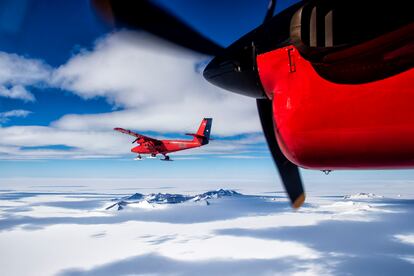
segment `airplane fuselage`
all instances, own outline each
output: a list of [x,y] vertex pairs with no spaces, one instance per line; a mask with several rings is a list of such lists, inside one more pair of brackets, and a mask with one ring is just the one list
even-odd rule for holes
[[194,148],[202,146],[202,145],[203,144],[198,141],[188,140],[161,140],[161,144],[155,145],[151,142],[145,142],[131,149],[131,153],[132,152],[139,154],[163,154],[187,149]]
[[122,133],[136,137],[136,139],[131,143],[137,143],[138,145],[132,148],[131,152],[137,153],[138,155],[136,159],[141,161],[141,154],[149,154],[153,158],[158,154],[162,154],[165,158],[161,160],[170,160],[169,156],[166,155],[169,153],[184,150],[203,146],[209,143],[211,127],[212,125],[212,118],[204,118],[201,123],[196,133],[187,133],[185,134],[193,137],[193,139],[189,140],[176,139],[172,140],[161,140],[149,137],[135,132],[127,129],[119,128],[114,128],[114,130]]

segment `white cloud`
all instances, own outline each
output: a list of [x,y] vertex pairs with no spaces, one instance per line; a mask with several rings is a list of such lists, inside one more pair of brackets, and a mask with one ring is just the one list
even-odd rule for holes
[[399,241],[403,243],[410,244],[410,245],[414,245],[414,233],[409,233],[411,234],[402,234],[394,235],[395,238]]
[[28,116],[31,112],[32,111],[24,110],[18,109],[20,110],[14,110],[3,112],[0,113],[0,123],[3,123],[8,121],[10,117],[24,117]]
[[0,86],[0,97],[4,97],[14,99],[19,99],[27,102],[28,101],[32,102],[36,100],[33,94],[26,90],[26,88],[20,85],[16,85],[9,88],[4,87],[6,86]]
[[[6,157],[10,155],[20,158],[46,158],[61,157],[65,156],[70,157],[83,156],[104,156],[108,157],[129,152],[130,143],[125,143],[125,140],[113,131],[101,132],[91,131],[73,131],[56,129],[52,127],[40,126],[12,126],[14,127],[0,128],[0,146],[3,145],[3,150],[1,151]],[[43,148],[38,149],[35,147],[46,147],[53,145],[63,145],[73,149],[67,150],[58,150]],[[22,151],[21,147],[30,147]]]
[[25,88],[28,86],[32,86],[46,84],[50,78],[51,68],[43,62],[39,60],[26,58],[15,54],[0,52],[0,97],[5,97],[14,99],[18,99],[26,101],[34,101],[35,97]]
[[53,79],[53,83],[86,99],[97,97],[104,97],[110,102],[125,109],[120,111],[101,114],[85,115],[68,115],[55,122],[54,126],[65,129],[108,129],[119,126],[145,131],[150,130],[162,132],[180,132],[193,130],[203,117],[214,117],[213,133],[221,135],[230,135],[260,131],[260,124],[258,118],[254,99],[227,92],[209,84],[201,75],[194,70],[195,64],[206,57],[176,48],[146,34],[136,34],[132,37],[130,32],[123,31],[109,35],[98,41],[93,51],[84,51],[70,59],[67,63],[56,70]]

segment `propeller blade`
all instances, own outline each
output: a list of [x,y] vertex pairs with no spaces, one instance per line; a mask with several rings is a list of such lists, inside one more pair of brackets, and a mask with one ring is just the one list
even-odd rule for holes
[[265,18],[263,22],[263,24],[264,24],[270,20],[273,16],[277,1],[275,0],[270,0],[268,6],[268,7]]
[[103,17],[107,21],[118,25],[140,30],[144,30],[171,42],[200,53],[214,56],[221,52],[224,48],[207,38],[176,17],[165,10],[159,7],[150,0],[130,1],[108,0],[92,0],[93,4]]
[[257,105],[263,130],[265,136],[274,161],[276,165],[283,184],[292,204],[293,208],[298,208],[305,202],[305,195],[299,171],[298,167],[287,159],[282,152],[278,145],[274,131],[272,108],[272,102],[267,99],[257,99]]

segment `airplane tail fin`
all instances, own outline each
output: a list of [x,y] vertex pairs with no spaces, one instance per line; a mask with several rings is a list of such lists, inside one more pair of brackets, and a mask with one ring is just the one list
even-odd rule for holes
[[197,140],[202,145],[208,144],[210,139],[210,135],[212,123],[212,118],[204,118],[202,121],[196,134],[193,134],[187,133],[187,135],[190,135],[194,137],[194,140]]

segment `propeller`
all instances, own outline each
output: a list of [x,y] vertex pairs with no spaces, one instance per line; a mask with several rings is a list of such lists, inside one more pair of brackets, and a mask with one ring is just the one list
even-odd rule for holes
[[[135,29],[144,30],[179,45],[200,53],[215,56],[203,72],[204,77],[213,84],[234,92],[257,98],[257,106],[263,130],[275,164],[277,168],[283,184],[293,207],[298,208],[302,205],[305,199],[304,191],[298,167],[287,159],[282,152],[277,142],[273,121],[272,102],[264,96],[257,73],[256,58],[256,47],[254,38],[255,32],[251,33],[248,37],[242,38],[229,47],[225,49],[199,33],[179,19],[161,8],[149,0],[133,1],[105,0],[92,0],[94,5],[107,21],[114,23],[119,26],[125,26]],[[268,6],[266,14],[263,21],[263,25],[269,22],[273,17],[276,5],[276,0],[270,0]]]
[[273,16],[277,1],[275,0],[270,0],[268,5],[268,9],[264,19],[263,24],[267,23]]
[[[263,131],[271,154],[278,171],[286,192],[288,195],[293,208],[298,208],[305,202],[305,195],[299,170],[297,166],[288,160],[282,152],[276,140],[273,118],[272,102],[267,99],[257,99],[256,101],[259,115]],[[270,0],[269,2],[268,9],[263,24],[267,23],[273,16],[277,0]]]
[[133,29],[144,30],[181,46],[203,54],[214,56],[221,52],[225,49],[204,36],[173,15],[158,6],[149,0],[130,1],[108,0],[92,0],[93,4],[105,20],[117,26],[125,26]]
[[298,208],[305,202],[305,195],[299,171],[298,167],[287,159],[279,147],[275,134],[273,121],[272,102],[267,99],[257,99],[257,106],[262,127],[268,145],[285,189],[290,199],[293,208]]

